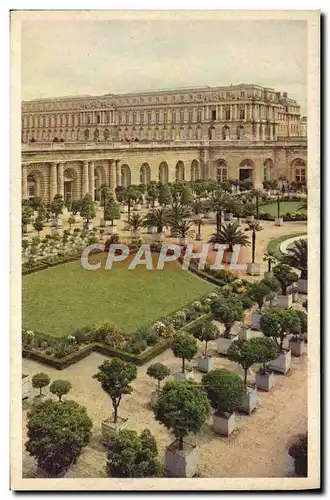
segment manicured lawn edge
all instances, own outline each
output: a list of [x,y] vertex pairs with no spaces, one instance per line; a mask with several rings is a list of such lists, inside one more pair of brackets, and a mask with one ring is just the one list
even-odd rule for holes
[[[40,352],[23,349],[22,352],[23,358],[27,358],[50,366],[58,370],[62,370],[79,361],[87,357],[93,352],[97,352],[110,357],[117,357],[124,361],[132,363],[138,366],[142,366],[143,365],[165,351],[172,344],[172,338],[168,338],[162,340],[152,347],[139,355],[135,355],[127,352],[116,349],[113,349],[104,344],[96,343],[90,344],[75,352],[61,359],[55,358]],[[179,332],[187,332],[192,333],[207,319],[212,316],[209,314],[204,314],[195,320],[189,323],[182,328]]]
[[280,260],[283,255],[281,251],[280,250],[280,246],[282,242],[288,239],[301,236],[305,236],[307,234],[306,231],[304,232],[292,233],[284,235],[280,236],[282,237],[275,238],[270,241],[267,246],[267,252],[272,255],[277,259]]

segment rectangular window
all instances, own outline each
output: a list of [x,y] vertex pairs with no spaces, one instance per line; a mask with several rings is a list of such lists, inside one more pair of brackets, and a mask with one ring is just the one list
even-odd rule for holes
[[158,125],[159,121],[159,112],[157,109],[156,114],[156,122]]
[[167,123],[168,118],[168,114],[167,111],[164,111],[163,115],[164,119],[164,123]]
[[231,118],[231,112],[230,108],[226,108],[225,111],[225,118],[226,120],[230,120]]
[[202,120],[202,114],[201,110],[197,110],[197,122],[201,122]]
[[122,114],[120,111],[118,114],[118,123],[121,124],[122,122]]
[[176,112],[174,109],[172,112],[172,123],[176,123]]
[[188,118],[189,123],[192,123],[193,119],[193,112],[194,111],[190,110],[189,109]]
[[136,112],[133,112],[133,124],[136,124]]
[[180,122],[183,123],[184,121],[184,110],[180,110]]
[[245,97],[245,91],[241,91],[240,94],[241,97]]
[[240,120],[244,120],[245,118],[245,108],[240,108],[240,113],[239,111],[240,119]]
[[216,120],[216,110],[214,109],[212,110],[211,111],[211,118],[213,121]]
[[140,124],[143,124],[144,122],[144,114],[142,111],[140,114]]
[[148,116],[147,114],[148,118],[148,124],[151,124],[152,116],[152,112],[150,111],[148,111]]

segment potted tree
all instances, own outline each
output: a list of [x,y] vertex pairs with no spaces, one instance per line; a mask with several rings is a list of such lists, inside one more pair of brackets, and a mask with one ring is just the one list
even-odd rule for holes
[[174,356],[182,359],[182,372],[174,374],[174,376],[177,382],[185,381],[188,378],[192,378],[191,374],[187,374],[185,370],[185,361],[191,361],[198,351],[197,342],[195,338],[191,335],[187,333],[180,333],[173,341],[171,346]]
[[155,227],[157,228],[157,232],[153,234],[153,239],[160,242],[165,240],[165,234],[163,231],[164,227],[166,226],[168,221],[167,218],[167,210],[163,207],[158,209],[154,209],[148,212],[146,216],[145,223],[149,228]]
[[214,341],[218,333],[217,327],[211,321],[207,321],[194,333],[194,337],[200,341],[205,343],[205,347],[204,354],[199,355],[197,358],[197,365],[198,369],[202,372],[209,372],[212,368],[212,356],[207,355],[207,346],[209,341]]
[[42,389],[50,384],[50,378],[48,374],[42,372],[35,374],[32,378],[32,384],[33,388],[38,388],[40,391],[40,395],[39,393],[38,398],[42,399],[46,396],[42,393]]
[[198,459],[198,449],[197,445],[185,439],[190,434],[197,434],[205,423],[211,411],[210,405],[206,394],[201,385],[192,380],[189,380],[179,383],[172,381],[167,382],[160,394],[155,410],[155,418],[174,434],[176,440],[167,447],[165,453],[165,470],[169,476],[180,477],[192,477],[197,473]]
[[27,435],[28,439],[25,445],[27,452],[36,459],[38,475],[40,477],[62,477],[71,465],[75,464],[83,449],[89,442],[91,438],[92,421],[87,414],[86,408],[73,401],[66,401],[62,403],[56,401],[48,400],[32,408],[28,414],[27,429]]
[[172,200],[172,196],[170,188],[168,184],[166,183],[164,184],[162,184],[159,191],[158,200],[161,206],[162,205],[164,207],[171,204]]
[[260,264],[255,262],[256,237],[256,233],[262,230],[263,230],[263,228],[260,224],[258,220],[254,220],[250,222],[249,223],[249,228],[245,229],[245,231],[249,231],[249,229],[252,233],[252,256],[251,263],[248,263],[247,268],[247,273],[252,276],[259,276],[260,274]]
[[62,402],[62,397],[68,394],[72,387],[70,382],[66,380],[60,380],[60,379],[52,382],[50,386],[50,392],[55,395],[59,397],[59,402]]
[[256,282],[251,285],[248,295],[258,306],[258,310],[252,312],[251,319],[251,326],[253,329],[260,330],[260,320],[262,313],[262,309],[264,305],[265,298],[269,295],[270,289],[261,280],[260,282]]
[[85,219],[84,226],[84,230],[88,231],[90,229],[90,225],[91,221],[95,216],[96,215],[94,202],[90,194],[88,192],[83,198],[81,207],[80,214],[83,219]]
[[278,226],[282,226],[283,224],[283,217],[281,217],[280,208],[280,196],[278,193],[277,200],[277,218],[275,218],[275,225]]
[[266,252],[264,255],[263,260],[265,262],[267,262],[267,270],[264,274],[264,278],[269,279],[273,278],[274,275],[272,271],[272,265],[275,265],[277,261],[276,260],[274,256]]
[[197,227],[198,231],[196,233],[196,240],[198,241],[202,241],[201,227],[203,224],[203,218],[201,216],[197,216],[194,220],[194,223]]
[[202,385],[214,410],[213,417],[213,428],[215,432],[221,435],[228,436],[233,432],[235,424],[235,413],[239,408],[245,393],[244,383],[241,377],[234,372],[222,369],[215,369],[202,376]]
[[64,201],[62,195],[58,194],[56,194],[53,199],[53,200],[50,205],[50,210],[54,217],[52,221],[52,227],[57,228],[61,227],[62,223],[60,219],[60,215],[63,213],[64,205]]
[[44,219],[40,216],[38,216],[35,220],[33,224],[34,229],[37,231],[39,237],[41,231],[43,230],[44,226]]
[[151,395],[151,407],[154,408],[158,400],[159,393],[161,389],[160,383],[167,377],[169,376],[171,372],[169,368],[165,365],[161,363],[157,363],[150,365],[147,370],[147,375],[157,380],[157,382],[158,382],[156,391],[152,392]]
[[254,339],[254,348],[257,355],[257,362],[262,364],[256,373],[255,380],[255,384],[257,388],[268,392],[274,384],[274,376],[272,371],[268,368],[266,366],[269,362],[275,359],[279,356],[279,350],[278,346],[272,338],[263,337],[259,337]]
[[226,355],[229,348],[233,341],[238,338],[238,334],[231,334],[231,330],[235,322],[242,321],[244,314],[243,306],[240,300],[235,298],[230,298],[224,299],[222,296],[214,300],[211,304],[211,309],[214,319],[215,319],[224,324],[225,328],[224,332],[218,336],[216,340],[217,346],[217,352],[220,354]]
[[300,325],[300,320],[298,315],[295,310],[274,309],[270,309],[263,314],[260,321],[261,330],[265,336],[270,337],[277,343],[279,350],[279,356],[274,360],[270,362],[269,367],[271,370],[285,374],[289,371],[291,364],[291,351],[284,348],[283,344],[286,336],[294,331],[296,327]]
[[68,219],[68,222],[70,231],[71,231],[72,225],[76,223],[76,219],[75,219],[74,215],[71,214]]
[[222,225],[221,230],[218,232],[213,234],[209,240],[209,243],[216,244],[227,245],[227,249],[224,253],[223,259],[225,263],[230,263],[232,259],[233,249],[235,245],[245,246],[249,246],[249,241],[247,236],[239,229],[237,223],[227,223]]
[[228,194],[220,190],[215,190],[217,191],[213,191],[208,201],[209,209],[211,212],[215,212],[216,216],[216,233],[220,232],[223,221],[223,213],[231,198]]
[[129,224],[131,229],[131,233],[132,239],[138,239],[140,236],[140,230],[144,225],[144,217],[136,213],[133,213],[130,217],[128,221]]
[[308,294],[308,246],[307,239],[301,239],[294,242],[293,246],[287,249],[287,254],[282,258],[283,263],[301,271],[301,275],[297,282],[298,290],[301,293]]
[[189,239],[193,237],[194,235],[194,231],[192,228],[194,224],[193,223],[193,222],[182,220],[176,224],[174,229],[176,234],[179,238],[179,241],[180,245],[187,245]]
[[100,382],[103,390],[108,394],[111,399],[114,411],[113,418],[105,420],[101,424],[102,435],[104,440],[106,441],[111,433],[125,426],[128,420],[118,416],[118,409],[123,395],[131,393],[133,389],[130,384],[136,377],[137,373],[137,369],[135,365],[123,361],[117,358],[114,358],[110,360],[112,361],[106,360],[98,367],[98,372],[92,377]]
[[33,208],[29,205],[23,205],[22,208],[22,234],[26,234],[32,230],[31,223],[31,222],[34,212]]
[[109,226],[107,230],[108,234],[115,234],[117,230],[116,226],[114,226],[114,220],[119,220],[120,218],[120,206],[115,200],[111,192],[105,202],[104,212],[104,216],[103,217],[105,222],[107,221],[111,221],[111,225]]
[[284,308],[290,308],[292,305],[292,294],[288,292],[288,288],[294,283],[298,281],[298,275],[294,272],[291,269],[288,265],[284,264],[278,264],[273,268],[275,278],[279,281],[281,288],[282,294],[277,294],[277,306]]
[[304,311],[300,310],[296,310],[296,312],[299,317],[299,324],[291,330],[293,335],[289,340],[289,347],[293,356],[298,357],[302,356],[304,352],[304,340],[307,339],[307,328],[308,324],[307,315]]
[[248,371],[252,365],[258,362],[258,351],[255,344],[257,339],[253,338],[249,340],[243,340],[239,339],[233,342],[228,351],[227,355],[229,360],[239,364],[244,371],[244,378],[245,394],[239,408],[242,412],[249,414],[257,407],[258,400],[257,389],[254,384],[249,384],[247,379]]

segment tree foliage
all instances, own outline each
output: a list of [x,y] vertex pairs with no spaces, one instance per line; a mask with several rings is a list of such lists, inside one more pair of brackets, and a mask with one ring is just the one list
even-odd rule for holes
[[108,444],[107,465],[107,470],[110,477],[127,478],[155,477],[160,475],[162,471],[162,467],[158,459],[158,450],[156,440],[147,428],[139,435],[135,430],[125,429],[113,434]]
[[190,361],[196,355],[198,350],[197,343],[196,339],[191,335],[187,333],[182,333],[173,340],[172,345],[172,349],[174,356],[182,359],[182,373],[185,373],[185,360]]
[[172,196],[169,185],[166,183],[167,184],[162,184],[160,188],[159,193],[158,199],[160,204],[164,206],[170,205],[172,201]]
[[289,448],[288,453],[294,460],[294,466],[296,475],[300,477],[308,477],[308,438],[307,433],[305,435],[301,435],[297,436],[295,440]]
[[260,282],[255,282],[250,286],[249,293],[250,298],[256,303],[258,304],[259,310],[261,310],[263,306],[265,298],[269,295],[270,291],[269,287],[264,283]]
[[63,212],[64,204],[63,196],[59,194],[56,194],[53,199],[53,200],[50,205],[50,211],[55,215],[53,216],[58,217]]
[[160,382],[170,375],[171,372],[169,368],[165,365],[161,363],[156,363],[151,365],[150,365],[147,370],[147,374],[158,381],[158,390],[160,390]]
[[202,385],[207,394],[212,407],[217,411],[232,413],[236,411],[239,407],[241,405],[242,399],[245,393],[245,387],[242,378],[234,372],[222,369],[215,369],[202,376]]
[[219,297],[213,301],[211,305],[211,309],[214,319],[219,321],[225,325],[225,330],[224,335],[229,336],[232,327],[236,321],[242,321],[244,313],[243,306],[240,300],[235,298],[229,298]]
[[48,400],[34,407],[28,414],[27,429],[28,440],[26,444],[26,449],[30,454],[36,458],[38,466],[45,470],[51,476],[57,476],[68,468],[71,464],[76,462],[82,450],[88,443],[91,437],[92,421],[87,415],[86,408],[81,406],[74,401],[67,401],[63,403],[56,402]]
[[205,343],[205,347],[204,356],[207,356],[207,346],[209,341],[214,341],[218,334],[218,329],[215,324],[211,321],[205,321],[202,325],[200,329],[197,329],[194,333],[194,337],[200,341]]
[[192,380],[181,382],[171,381],[167,382],[160,393],[155,409],[155,418],[174,434],[175,437],[179,439],[180,448],[183,449],[183,439],[190,433],[197,434],[200,430],[210,413],[211,408],[206,394],[200,384]]
[[291,270],[290,266],[289,266],[285,264],[277,264],[273,269],[274,274],[275,278],[279,281],[283,295],[287,295],[287,288],[293,284],[293,283],[298,281],[298,275],[294,272]]
[[50,379],[49,375],[43,372],[42,372],[35,374],[32,378],[32,386],[35,388],[39,388],[40,390],[40,397],[42,394],[42,389],[50,384]]
[[270,309],[263,313],[260,319],[260,329],[266,336],[274,339],[277,344],[277,338],[280,338],[279,348],[282,350],[284,339],[286,335],[292,333],[296,334],[301,325],[300,324],[300,318],[296,310],[290,309]]
[[94,218],[96,214],[95,209],[95,205],[93,200],[90,194],[86,193],[82,201],[80,213],[81,217],[85,219],[88,223],[89,222]]
[[209,240],[209,243],[227,245],[229,252],[233,252],[234,245],[248,246],[250,245],[248,237],[240,230],[237,223],[233,223],[227,222],[229,223],[222,224],[221,228],[218,232],[213,234]]
[[54,381],[53,381],[50,386],[50,392],[58,396],[60,402],[62,401],[62,397],[68,393],[72,387],[70,382],[66,380],[63,380],[59,379]]
[[295,241],[292,247],[289,246],[287,250],[287,254],[283,257],[282,262],[287,265],[294,268],[301,270],[301,279],[307,279],[308,275],[308,244],[307,239],[300,239]]

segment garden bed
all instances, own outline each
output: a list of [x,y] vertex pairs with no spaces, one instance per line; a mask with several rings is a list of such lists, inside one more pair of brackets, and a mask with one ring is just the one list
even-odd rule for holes
[[306,236],[306,231],[304,232],[292,233],[283,235],[277,238],[272,239],[268,244],[267,247],[267,253],[271,254],[272,255],[278,260],[280,260],[283,256],[282,252],[280,250],[280,246],[283,241],[296,237],[302,236]]

